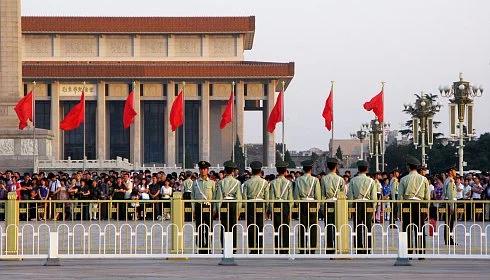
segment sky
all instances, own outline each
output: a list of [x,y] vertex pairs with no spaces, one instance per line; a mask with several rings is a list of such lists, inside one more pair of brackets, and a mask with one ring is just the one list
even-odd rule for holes
[[[385,0],[307,0],[301,1],[275,0],[99,0],[70,1],[64,0],[22,0],[22,15],[104,16],[246,16],[255,15],[256,27],[253,49],[245,53],[245,60],[256,61],[295,62],[295,77],[285,93],[285,141],[289,150],[304,150],[315,147],[326,150],[332,133],[326,130],[321,115],[330,87],[330,81],[335,80],[334,101],[335,139],[347,138],[373,117],[373,113],[364,111],[362,104],[380,91],[381,81],[385,81],[385,119],[397,130],[410,117],[402,112],[403,104],[415,102],[414,94],[422,92],[438,94],[439,85],[448,85],[457,80],[460,71],[466,80],[489,89],[480,97],[475,100],[475,128],[478,134],[490,131],[490,16],[490,0],[415,0],[407,1]],[[258,113],[248,112],[245,117],[245,143],[262,143],[262,127]],[[447,99],[439,98],[444,106],[435,118],[443,123],[438,131],[448,134],[448,115]],[[276,141],[281,142],[281,126],[276,131]]]

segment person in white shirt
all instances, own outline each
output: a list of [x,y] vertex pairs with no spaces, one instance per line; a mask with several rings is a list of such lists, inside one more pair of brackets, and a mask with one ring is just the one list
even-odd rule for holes
[[456,199],[459,200],[463,199],[464,198],[463,193],[464,190],[464,186],[461,181],[461,177],[457,177],[455,180],[456,190]]
[[[474,182],[472,188],[472,200],[481,200],[481,197],[484,190],[484,188],[482,185],[478,176],[474,176],[473,180]],[[473,206],[474,211],[474,215],[473,216],[476,221],[481,221],[482,219],[482,213],[476,213],[478,209],[483,209],[483,203],[474,203]]]
[[[168,178],[164,183],[161,189],[161,193],[160,191],[163,200],[170,200],[172,196],[173,190],[171,186],[170,185],[170,181]],[[170,202],[164,202],[163,205],[163,219],[165,220],[169,220],[170,218]]]

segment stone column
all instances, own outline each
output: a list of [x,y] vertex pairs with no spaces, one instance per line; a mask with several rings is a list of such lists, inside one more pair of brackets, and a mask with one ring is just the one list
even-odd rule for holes
[[105,89],[106,84],[104,81],[100,81],[97,86],[97,114],[96,133],[97,137],[96,141],[97,149],[97,160],[105,160],[107,155],[106,146],[106,104],[106,94]]
[[52,149],[54,159],[60,160],[62,156],[61,143],[61,139],[62,133],[60,129],[60,99],[59,95],[60,89],[60,85],[58,81],[56,81],[51,84],[51,130],[54,136],[53,140]]
[[2,129],[17,129],[18,125],[18,120],[13,109],[16,103],[23,94],[22,85],[22,71],[21,20],[20,16],[21,8],[20,0],[1,0],[0,3],[0,83],[0,116],[2,125]]
[[210,40],[209,35],[204,34],[204,35],[201,36],[202,52],[202,57],[209,57],[209,42]]
[[60,57],[61,55],[61,43],[60,36],[58,34],[54,34],[52,39],[53,41],[53,51],[52,56],[55,57]]
[[268,88],[266,94],[267,99],[266,106],[264,106],[264,113],[263,117],[264,117],[263,123],[264,123],[263,129],[264,137],[263,147],[264,161],[264,165],[271,167],[275,162],[275,137],[274,133],[267,132],[267,124],[268,118],[274,106],[275,102],[275,89],[274,84],[275,86],[274,80],[268,83]]
[[165,126],[167,129],[165,133],[165,163],[169,166],[174,166],[176,163],[176,133],[171,130],[170,121],[170,113],[173,101],[174,101],[176,92],[175,91],[175,82],[168,82],[167,89],[167,96],[165,116],[166,125]]
[[236,90],[236,104],[235,108],[236,124],[236,132],[241,145],[244,146],[244,116],[245,110],[244,112],[245,107],[244,90],[245,82],[241,81],[237,83]]
[[210,102],[209,87],[210,83],[207,81],[202,84],[201,108],[200,121],[200,160],[210,161]]
[[136,81],[134,85],[134,108],[137,113],[134,119],[134,122],[131,127],[131,161],[137,169],[137,167],[141,166],[141,111],[140,106],[141,108],[140,95],[140,82]]

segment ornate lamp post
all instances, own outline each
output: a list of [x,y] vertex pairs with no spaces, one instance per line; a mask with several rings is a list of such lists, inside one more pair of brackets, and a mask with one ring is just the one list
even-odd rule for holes
[[381,162],[382,166],[381,171],[384,171],[385,167],[384,160],[385,142],[384,135],[384,130],[390,127],[390,123],[383,123],[385,124],[380,123],[377,119],[373,119],[369,124],[363,124],[363,129],[367,129],[369,136],[369,153],[371,157],[375,157],[376,165],[376,172],[380,172],[380,156],[381,158]]
[[[455,81],[452,86],[440,86],[439,89],[441,96],[449,99],[450,125],[450,135],[451,137],[459,140],[458,150],[459,164],[459,172],[462,177],[464,167],[466,164],[463,157],[464,149],[464,138],[471,138],[474,136],[473,127],[473,98],[480,97],[482,96],[484,90],[482,86],[476,86],[467,81],[463,80],[462,72],[459,76],[459,81]],[[466,131],[462,128],[466,125]]]
[[367,133],[365,126],[366,125],[362,125],[362,128],[355,133],[351,133],[351,137],[359,139],[360,143],[360,160],[363,160],[364,158],[364,140],[367,136],[368,131]]
[[438,103],[434,103],[437,96],[422,93],[419,95],[415,95],[417,98],[414,105],[410,104],[404,104],[404,111],[412,116],[412,124],[413,142],[416,149],[419,145],[421,148],[421,158],[422,166],[426,166],[426,144],[431,148],[433,144],[433,116],[440,111],[441,105]]

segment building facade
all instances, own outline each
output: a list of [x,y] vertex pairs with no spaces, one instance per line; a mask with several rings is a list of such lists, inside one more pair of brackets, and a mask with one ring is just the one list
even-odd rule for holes
[[[22,88],[18,98],[32,90],[36,96],[35,113],[36,127],[47,131],[53,135],[50,157],[56,160],[67,159],[82,159],[84,148],[87,159],[105,160],[120,157],[126,158],[137,167],[142,165],[181,166],[184,160],[183,150],[185,145],[185,161],[195,163],[201,160],[209,160],[213,166],[231,158],[234,137],[243,144],[245,111],[262,111],[263,145],[263,162],[270,166],[275,162],[275,136],[265,130],[267,118],[273,107],[278,91],[282,89],[282,82],[287,88],[294,75],[294,63],[244,62],[244,52],[252,49],[255,30],[255,17],[22,17],[21,26]],[[86,115],[84,127],[69,131],[61,131],[58,124],[79,99],[83,89],[86,97]],[[185,97],[185,125],[173,133],[170,128],[169,117],[171,104],[182,89]],[[129,129],[124,129],[122,123],[124,102],[130,91],[134,91],[136,116],[134,123]],[[220,130],[220,119],[233,88],[235,82],[235,101],[234,124]]]

